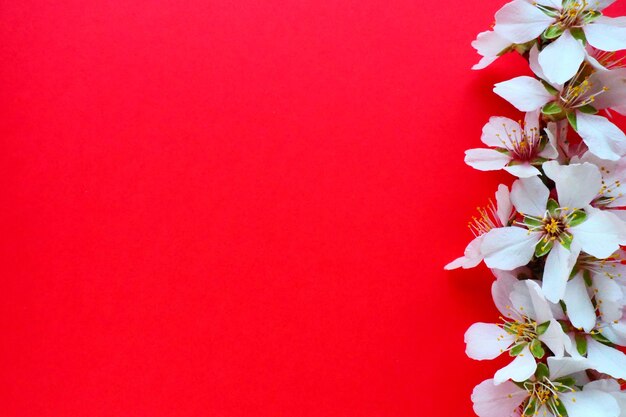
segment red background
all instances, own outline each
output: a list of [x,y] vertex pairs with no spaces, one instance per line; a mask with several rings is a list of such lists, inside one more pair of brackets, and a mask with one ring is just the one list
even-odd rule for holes
[[[108,1],[0,1],[0,134],[1,206],[0,415],[13,417],[48,416],[471,416],[471,387],[493,373],[498,363],[475,363],[464,357],[463,331],[474,321],[496,319],[488,291],[492,279],[485,269],[445,273],[442,265],[459,255],[471,236],[465,226],[477,205],[484,205],[506,175],[478,173],[463,165],[463,150],[478,146],[480,129],[491,114],[520,116],[489,91],[493,83],[527,71],[519,57],[509,56],[481,73],[469,69],[478,59],[469,42],[490,24],[501,1],[332,0]],[[626,14],[624,3],[612,7],[610,14]]]

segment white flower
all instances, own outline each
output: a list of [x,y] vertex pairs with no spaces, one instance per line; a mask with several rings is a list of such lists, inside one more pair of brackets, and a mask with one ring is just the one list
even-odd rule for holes
[[[590,75],[585,75],[581,72],[571,81],[563,85],[557,83],[545,84],[533,77],[521,76],[495,85],[494,92],[508,101],[521,111],[529,112],[541,109],[545,112],[567,115],[570,122],[580,135],[591,152],[602,159],[615,160],[626,154],[626,136],[618,127],[603,116],[592,114],[600,110],[611,109],[623,113],[626,100],[626,67],[612,70],[595,71]],[[538,52],[536,46],[531,49],[529,59],[531,69],[540,79],[547,80],[543,69],[538,60]]]
[[613,387],[607,387],[601,384],[588,383],[580,389],[577,380],[571,377],[561,365],[559,361],[549,357],[547,369],[542,363],[541,370],[534,378],[523,383],[521,387],[510,381],[496,385],[493,379],[487,380],[476,386],[472,394],[473,407],[476,414],[480,417],[508,417],[524,415],[529,416],[535,415],[540,416],[560,417],[566,414],[570,417],[619,417],[621,412]]
[[547,39],[557,39],[544,47],[539,56],[539,61],[544,68],[547,80],[554,83],[563,84],[574,76],[585,58],[584,44],[579,39],[583,32],[588,43],[595,48],[605,51],[614,51],[626,49],[626,18],[613,18],[602,16],[600,12],[613,1],[593,0],[567,0],[563,1],[549,0],[532,1],[516,0],[505,5],[496,14],[495,33],[515,44],[521,44],[534,40],[543,34]]
[[512,207],[509,190],[506,186],[501,184],[495,194],[496,204],[495,206],[492,201],[486,209],[479,209],[479,213],[480,217],[474,217],[472,222],[469,223],[469,227],[475,237],[468,245],[465,250],[464,256],[458,258],[446,265],[443,269],[450,270],[460,268],[466,269],[475,267],[483,260],[483,256],[480,250],[484,236],[487,232],[495,228],[503,227],[508,225],[512,214]]
[[505,117],[492,117],[484,127],[481,139],[483,143],[495,149],[480,148],[467,150],[465,160],[467,164],[478,170],[487,171],[503,169],[520,178],[539,175],[540,171],[533,165],[541,165],[545,160],[558,158],[558,153],[555,147],[555,137],[549,129],[545,129],[546,136],[542,137],[539,127],[539,111],[526,113],[524,122],[517,122]]
[[480,61],[471,68],[477,70],[485,68],[495,61],[498,57],[508,50],[512,43],[507,40],[493,31],[486,31],[478,34],[477,38],[472,43],[472,45],[482,57]]
[[581,158],[576,157],[572,158],[572,163],[581,163],[588,162],[597,166],[600,170],[602,177],[602,187],[597,196],[591,204],[595,207],[611,212],[624,221],[626,221],[626,197],[624,194],[624,183],[626,180],[626,158],[622,158],[616,161],[603,160],[597,157],[590,152],[586,152]]
[[[474,323],[465,334],[466,352],[469,357],[479,360],[492,359],[507,351],[515,358],[510,364],[496,372],[494,382],[499,384],[511,379],[518,382],[525,381],[535,373],[537,366],[535,358],[541,358],[545,355],[544,344],[557,357],[562,357],[565,351],[571,351],[571,342],[554,315],[551,307],[543,295],[538,284],[531,280],[518,280],[513,274],[502,271],[496,271],[498,278],[492,285],[492,294],[495,302],[503,316],[501,324],[481,323]],[[557,318],[564,319],[563,315]]]
[[523,217],[523,222],[518,222],[517,225],[490,230],[485,236],[480,249],[484,257],[485,263],[491,268],[510,270],[528,264],[534,256],[539,257],[547,255],[543,277],[543,291],[547,299],[555,303],[562,299],[568,278],[581,249],[597,258],[603,259],[612,255],[626,239],[624,228],[616,227],[620,221],[615,216],[589,206],[601,187],[601,175],[597,167],[589,163],[561,166],[556,161],[550,161],[543,164],[543,168],[547,176],[555,182],[558,200],[549,199],[550,191],[538,177],[518,179],[513,185],[511,193],[511,200],[516,209]]

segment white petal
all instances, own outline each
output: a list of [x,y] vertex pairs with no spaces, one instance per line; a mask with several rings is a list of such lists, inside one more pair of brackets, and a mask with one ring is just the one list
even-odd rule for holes
[[623,224],[620,228],[621,221],[612,214],[604,211],[590,208],[586,209],[587,217],[583,223],[569,229],[574,236],[574,241],[581,246],[583,251],[599,259],[604,259],[610,256],[617,250],[624,237]]
[[616,160],[626,153],[626,135],[615,125],[603,116],[594,115],[577,112],[577,126],[579,134],[591,152],[601,158],[609,160]]
[[481,247],[481,251],[485,258],[485,262],[488,267],[506,270],[511,270],[527,264],[532,258],[534,254],[534,249],[541,235],[535,233],[529,233],[528,230],[517,227],[504,227],[502,228],[493,229],[486,234]]
[[571,79],[578,71],[586,56],[584,47],[581,42],[573,37],[567,29],[558,39],[547,46],[539,53],[538,59],[544,74],[550,83],[563,84]]
[[528,2],[524,0],[516,0],[507,4],[498,11],[495,16],[496,22],[494,29],[498,34],[507,39],[513,43],[520,44],[525,43],[536,38],[549,26],[556,20],[550,17]]
[[526,286],[528,290],[533,307],[534,315],[530,318],[532,318],[540,324],[547,322],[553,319],[553,316],[549,304],[544,295],[540,286],[535,281],[529,280],[523,281]]
[[527,391],[518,387],[512,382],[508,381],[502,384],[496,386],[493,379],[489,379],[475,387],[472,394],[473,408],[476,414],[480,417],[508,417],[529,395]]
[[511,193],[511,200],[517,211],[521,213],[539,217],[543,217],[546,211],[547,203],[549,196],[549,190],[538,177],[531,177],[517,180],[513,183]]
[[620,386],[615,379],[601,379],[600,380],[596,380],[588,383],[583,387],[583,391],[593,390],[597,390],[607,392],[611,392],[620,391]]
[[501,312],[504,317],[508,317],[516,319],[520,318],[512,307],[512,303],[510,297],[514,287],[519,281],[510,271],[505,271],[495,270],[493,271],[497,278],[492,284],[491,291],[494,302],[499,311]]
[[497,357],[511,346],[515,340],[515,337],[496,324],[482,323],[474,323],[466,332],[464,338],[466,345],[466,353],[468,357],[477,360],[493,359]]
[[548,142],[543,150],[539,154],[539,156],[548,159],[558,159],[559,154],[556,148],[557,147],[556,132],[556,123],[552,122],[548,122],[548,127],[544,129],[544,131],[548,138]]
[[499,54],[511,46],[511,42],[503,38],[493,31],[486,31],[478,34],[477,38],[471,44],[483,58],[480,62],[472,67],[472,69],[483,69],[497,59]]
[[541,174],[539,170],[535,167],[528,163],[522,163],[524,164],[506,166],[502,169],[519,178],[527,178],[536,176]]
[[616,51],[626,49],[626,17],[613,18],[605,16],[600,16],[592,23],[583,28],[589,44],[600,50],[607,51]]
[[566,165],[560,165],[555,161],[548,161],[543,164],[543,169],[547,176],[555,182],[559,203],[561,207],[573,208],[580,209],[585,207],[596,197],[602,186],[602,176],[598,167],[590,163]]
[[517,382],[521,382],[530,378],[535,372],[537,367],[537,363],[528,346],[526,346],[520,354],[508,365],[496,372],[494,376],[494,384],[500,384],[510,379]]
[[494,91],[498,95],[508,101],[520,111],[534,111],[541,108],[549,102],[555,99],[545,88],[541,82],[534,78],[527,76],[520,76],[507,81],[495,84]]
[[[589,82],[597,87],[590,90],[586,95],[590,94],[595,95],[593,105],[597,109],[605,109],[610,108],[624,115],[624,110],[620,108],[626,101],[626,68],[618,68],[608,71],[597,71],[589,77]],[[602,90],[606,87],[606,91]],[[598,94],[601,90],[602,92]]]
[[524,316],[532,318],[535,317],[534,306],[526,283],[527,279],[522,281],[518,281],[513,287],[513,289],[510,294],[510,298],[513,308],[518,314],[520,316]]
[[567,311],[571,322],[576,328],[583,329],[588,333],[596,326],[596,316],[594,307],[590,299],[586,285],[582,277],[582,273],[578,273],[573,279],[567,282],[567,286],[563,300],[567,307]]
[[618,350],[603,344],[587,336],[587,357],[591,367],[596,370],[607,374],[615,378],[626,378],[626,355]]
[[490,118],[488,123],[483,127],[481,141],[488,146],[493,147],[505,148],[509,149],[511,140],[509,135],[512,135],[512,132],[520,132],[522,129],[519,123],[511,119],[503,117],[494,116]]
[[617,1],[618,0],[591,0],[589,1],[588,2],[588,6],[584,9],[589,10],[601,11],[604,10],[604,9]]
[[608,325],[604,328],[603,335],[613,343],[620,346],[626,346],[626,321],[621,321],[616,324],[612,323]]
[[564,357],[562,358],[548,357],[547,361],[550,372],[550,379],[556,379],[576,373],[583,370],[589,369],[590,365],[587,359],[580,356],[578,357]]
[[540,0],[535,3],[539,4],[557,9],[557,10],[561,10],[563,8],[561,0]]
[[533,133],[538,134],[540,129],[540,122],[541,112],[538,110],[529,112],[525,113],[524,125],[524,129],[530,137]]
[[541,79],[548,80],[544,73],[539,62],[539,52],[538,48],[536,44],[534,44],[531,49],[529,53],[529,65],[534,74]]
[[596,298],[602,321],[607,322],[611,322],[618,320],[622,317],[623,305],[622,301],[624,295],[621,287],[617,282],[602,274],[597,274],[593,280],[593,288],[596,292],[595,298]]
[[463,256],[451,262],[444,267],[444,269],[449,270],[460,268],[467,269],[472,268],[478,265],[483,259],[482,253],[480,251],[484,235],[480,235],[475,238],[470,242],[466,248]]
[[502,224],[502,225],[506,226],[512,214],[513,208],[510,198],[510,193],[508,188],[505,184],[500,184],[497,191],[495,195],[497,208],[497,215]]
[[465,163],[477,170],[486,171],[499,170],[503,168],[511,161],[511,157],[501,152],[499,152],[493,149],[487,149],[480,148],[476,149],[470,149],[465,151]]
[[561,399],[569,417],[618,417],[620,413],[619,407],[616,401],[610,394],[596,390],[585,391],[570,393],[564,393],[560,395]]
[[567,282],[577,259],[579,252],[575,246],[572,251],[567,249],[557,242],[547,256],[546,263],[544,269],[542,290],[546,298],[553,303],[558,303],[564,296]]
[[545,333],[539,336],[538,339],[547,345],[556,358],[562,358],[565,352],[565,347],[571,348],[571,344],[570,340],[564,332],[559,322],[554,319],[552,319]]

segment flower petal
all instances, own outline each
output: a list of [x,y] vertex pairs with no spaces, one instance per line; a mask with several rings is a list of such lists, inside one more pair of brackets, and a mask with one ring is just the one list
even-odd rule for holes
[[472,394],[473,408],[476,414],[480,417],[498,417],[509,416],[513,410],[517,409],[519,406],[529,395],[527,391],[518,387],[512,382],[508,381],[496,386],[493,379],[488,379],[475,387]]
[[554,97],[548,92],[540,81],[530,76],[520,76],[513,79],[495,84],[494,88],[494,92],[501,97],[508,101],[519,110],[527,112],[539,109],[549,102],[554,100]]
[[568,282],[563,299],[566,305],[569,318],[573,326],[579,329],[583,329],[588,333],[596,326],[596,318],[595,309],[590,299],[586,285],[582,277],[582,273],[578,273],[573,279]]
[[569,277],[577,259],[579,252],[576,247],[569,250],[557,242],[547,256],[546,263],[544,269],[542,290],[546,298],[553,303],[558,303],[563,297],[565,293],[566,287]]
[[549,196],[549,190],[538,177],[531,177],[529,178],[523,178],[518,180],[513,183],[511,193],[511,200],[517,211],[521,213],[539,217],[543,217],[546,211],[547,203]]
[[586,55],[584,47],[581,42],[573,37],[567,29],[558,39],[547,46],[539,53],[538,60],[545,76],[550,83],[563,84],[571,79],[578,71]]
[[528,178],[539,175],[541,174],[539,170],[535,167],[528,163],[517,165],[512,165],[504,167],[503,169],[513,175],[519,178]]
[[620,410],[616,401],[610,394],[596,390],[591,390],[587,391],[571,392],[561,394],[560,397],[567,411],[568,417],[618,417],[620,414]]
[[538,336],[538,339],[547,345],[554,355],[554,357],[559,358],[563,357],[565,351],[571,349],[571,344],[570,340],[563,330],[561,326],[557,320],[551,319],[548,327],[544,334]]
[[522,129],[519,123],[511,119],[504,117],[494,116],[490,118],[488,123],[483,127],[481,141],[488,146],[492,147],[505,148],[510,149],[511,136],[512,132],[520,132]]
[[587,217],[583,223],[569,229],[574,236],[574,241],[581,247],[583,251],[599,259],[605,259],[618,249],[620,244],[624,242],[624,223],[611,213],[589,207],[586,209]]
[[498,309],[504,317],[517,319],[519,316],[512,307],[512,303],[510,297],[514,287],[519,281],[510,271],[492,270],[497,279],[493,283],[491,289],[492,296],[495,304]]
[[548,357],[547,361],[550,372],[550,379],[556,379],[579,372],[583,370],[589,369],[590,365],[587,359],[581,356],[576,357],[561,357],[563,358]]
[[587,114],[581,112],[577,112],[577,126],[579,134],[591,152],[603,159],[612,160],[617,160],[626,153],[626,135],[616,126],[606,118],[602,116]]
[[534,254],[534,249],[541,236],[536,233],[530,233],[525,229],[517,227],[504,227],[491,230],[485,235],[481,249],[488,267],[506,270],[511,270],[527,264],[532,258]]
[[617,349],[610,347],[599,342],[590,337],[587,337],[587,358],[592,368],[596,370],[607,374],[615,378],[626,379],[626,355]]
[[592,289],[594,290],[602,322],[612,322],[621,318],[623,310],[623,299],[624,295],[621,286],[614,280],[603,274],[599,274],[594,276]]
[[605,16],[600,16],[591,24],[584,26],[583,30],[590,45],[603,51],[616,51],[626,49],[626,17],[621,17],[613,18]]
[[471,44],[483,58],[481,59],[479,63],[473,66],[472,69],[476,70],[485,68],[498,58],[499,54],[506,49],[511,46],[511,42],[492,31],[486,31],[478,34],[477,38]]
[[590,163],[565,165],[560,165],[555,161],[548,161],[543,164],[543,168],[546,175],[555,182],[559,203],[561,207],[566,207],[572,209],[581,209],[587,206],[598,194],[602,186],[602,176],[598,167]]
[[510,379],[517,382],[521,382],[530,378],[535,372],[537,368],[537,364],[528,346],[526,346],[515,358],[510,364],[497,371],[494,376],[494,383],[498,385]]
[[477,360],[493,359],[497,357],[511,346],[515,340],[515,337],[496,324],[484,323],[474,323],[466,332],[464,338],[466,345],[466,353],[468,357]]
[[520,44],[525,43],[536,38],[557,19],[548,16],[536,7],[524,0],[515,0],[502,7],[495,15],[496,23],[493,30],[503,37],[516,44]]
[[481,247],[484,235],[480,235],[473,239],[468,245],[465,250],[464,255],[451,262],[444,267],[445,270],[450,270],[460,268],[467,269],[472,268],[478,265],[483,259],[482,252],[481,254],[480,247]]
[[508,188],[505,184],[500,184],[496,193],[495,194],[497,209],[496,213],[503,226],[507,226],[513,210],[513,207],[510,198],[510,193]]
[[501,152],[491,149],[476,148],[478,149],[470,149],[465,151],[465,163],[475,169],[482,171],[486,171],[499,170],[503,168],[511,161],[511,157]]

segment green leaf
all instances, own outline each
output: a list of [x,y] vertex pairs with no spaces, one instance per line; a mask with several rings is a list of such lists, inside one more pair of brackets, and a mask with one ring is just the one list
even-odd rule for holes
[[541,342],[537,339],[533,339],[533,340],[530,344],[530,350],[532,354],[535,358],[540,359],[545,355],[545,351],[543,347]]
[[576,210],[568,215],[569,219],[568,223],[569,227],[573,227],[578,225],[584,222],[585,221],[587,216],[585,212],[581,210]]
[[536,373],[535,371],[535,376],[537,380],[541,380],[544,378],[548,378],[550,374],[550,372],[546,364],[542,363],[538,363],[537,366]]
[[567,113],[567,118],[570,124],[574,129],[576,132],[577,130],[577,117],[575,112],[569,112],[571,113]]
[[512,348],[509,351],[509,355],[513,357],[517,356],[523,351],[527,344],[528,343],[523,343],[516,345]]
[[552,322],[548,321],[541,324],[539,324],[536,328],[536,332],[538,336],[542,335],[546,332]]
[[594,114],[598,113],[598,110],[594,107],[588,104],[577,108],[580,112],[587,114]]
[[580,355],[586,355],[587,351],[587,342],[586,338],[584,334],[577,333],[575,336],[576,346],[577,350]]
[[563,34],[565,29],[561,26],[557,24],[553,25],[552,25],[545,30],[543,34],[544,38],[549,40],[558,38],[559,37]]
[[583,278],[585,283],[587,287],[591,287],[593,284],[590,272],[591,271],[585,270],[583,272]]
[[548,241],[541,239],[535,248],[535,256],[539,258],[548,254],[554,245],[554,240],[546,240]]

